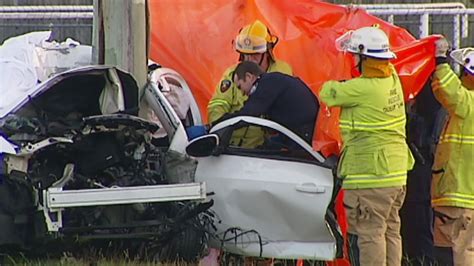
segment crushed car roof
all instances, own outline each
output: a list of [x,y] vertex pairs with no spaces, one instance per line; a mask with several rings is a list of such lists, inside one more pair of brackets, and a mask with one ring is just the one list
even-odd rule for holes
[[[124,83],[125,103],[127,109],[138,108],[138,85],[131,75],[112,66],[95,65],[91,66],[81,67],[61,73],[32,88],[21,90],[14,88],[6,88],[7,90],[2,92],[3,95],[8,95],[8,97],[1,97],[0,106],[0,118],[4,117],[8,114],[15,111],[26,103],[31,99],[37,97],[51,88],[59,86],[62,84],[66,84],[68,80],[72,78],[77,79],[81,79],[82,76],[85,80],[89,77],[105,75],[109,69],[115,69],[119,75],[121,82]],[[79,86],[76,88],[71,89],[83,90],[84,91],[89,88],[79,88],[80,84],[71,82],[67,85],[74,86]],[[89,85],[93,85],[95,81],[91,80]]]

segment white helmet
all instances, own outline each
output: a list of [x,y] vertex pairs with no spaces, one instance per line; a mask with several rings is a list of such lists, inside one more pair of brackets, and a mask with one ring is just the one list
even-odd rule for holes
[[450,53],[450,57],[454,59],[455,62],[463,66],[464,68],[469,74],[474,75],[474,48],[468,47],[470,48],[465,48],[454,50]]
[[364,55],[368,57],[380,59],[393,59],[397,57],[389,48],[389,40],[387,36],[384,31],[377,27],[364,27],[353,31],[348,32],[336,40],[336,46],[339,50],[351,52],[352,53]]

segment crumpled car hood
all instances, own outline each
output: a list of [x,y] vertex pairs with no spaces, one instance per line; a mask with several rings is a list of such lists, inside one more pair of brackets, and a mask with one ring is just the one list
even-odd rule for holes
[[90,65],[92,64],[92,47],[88,45],[82,45],[78,42],[69,38],[65,41],[60,43],[50,40],[51,36],[51,31],[39,31],[24,34],[7,39],[0,47],[0,92],[9,97],[0,97],[0,106],[12,105],[23,95],[33,93],[38,84],[45,81],[50,77],[73,68]]
[[8,132],[5,132],[5,122],[13,120],[8,116],[26,117],[21,114],[27,113],[36,112],[46,114],[51,114],[56,117],[65,116],[72,113],[76,113],[81,114],[76,118],[98,115],[102,114],[100,106],[100,95],[109,77],[109,70],[116,71],[118,77],[122,85],[124,105],[124,109],[123,113],[134,115],[138,115],[138,85],[131,75],[114,67],[113,66],[90,66],[78,68],[59,74],[51,78],[31,89],[15,91],[14,95],[9,95],[8,100],[4,99],[8,97],[1,97],[0,106],[0,127],[4,128],[0,135],[0,153],[7,153],[14,154],[17,147],[12,139],[7,137]]

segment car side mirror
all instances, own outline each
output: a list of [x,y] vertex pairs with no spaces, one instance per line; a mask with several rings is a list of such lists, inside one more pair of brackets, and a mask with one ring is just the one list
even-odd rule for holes
[[186,149],[186,153],[191,156],[196,157],[206,157],[212,155],[218,146],[219,144],[219,136],[215,134],[206,134],[208,135],[201,136],[194,139],[187,145]]

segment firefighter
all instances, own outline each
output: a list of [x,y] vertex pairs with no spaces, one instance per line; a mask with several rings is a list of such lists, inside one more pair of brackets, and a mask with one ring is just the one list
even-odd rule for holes
[[433,93],[437,99],[448,112],[449,117],[436,150],[435,159],[433,167],[432,188],[432,204],[435,213],[434,232],[435,258],[439,260],[439,265],[474,265],[474,181],[473,177],[474,165],[474,56],[474,48],[467,48],[455,50],[450,53],[455,62],[463,66],[460,77],[456,76],[447,63],[447,57],[448,45],[446,39],[442,38],[436,42],[436,61],[437,65],[433,75],[432,84]]
[[[245,61],[238,64],[234,71],[233,80],[237,88],[241,90],[243,94],[249,97],[241,109],[233,113],[226,114],[216,121],[216,122],[238,116],[254,116],[258,117],[264,115],[270,119],[286,127],[301,137],[311,145],[316,118],[319,108],[319,104],[316,97],[305,83],[298,78],[277,72],[271,73],[265,73],[255,62]],[[284,146],[288,147],[290,144],[288,139],[281,137],[273,140]]]
[[338,176],[343,179],[344,203],[348,221],[349,254],[352,265],[401,265],[402,251],[400,232],[400,219],[398,213],[404,201],[407,172],[412,168],[414,160],[406,142],[405,126],[406,122],[404,99],[402,88],[398,75],[389,61],[397,56],[390,51],[388,36],[379,27],[363,27],[352,32],[342,48],[354,55],[355,62],[362,76],[344,82],[330,81],[324,83],[320,92],[320,100],[330,107],[336,106],[341,107],[339,126],[341,131],[343,146],[338,168]]
[[[287,74],[292,75],[292,68],[286,62],[276,59],[273,53],[273,49],[279,39],[272,35],[264,24],[261,21],[257,20],[241,29],[234,42],[236,51],[239,53],[239,61],[251,61],[257,63],[266,72],[281,72]],[[212,98],[209,102],[207,107],[208,113],[208,122],[213,123],[227,113],[231,113],[240,110],[247,98],[233,83],[232,76],[234,70],[237,64],[226,69],[218,85]],[[245,127],[234,132],[231,141],[232,145],[248,148],[253,148],[262,144],[264,139],[264,134],[261,128],[254,127]]]

